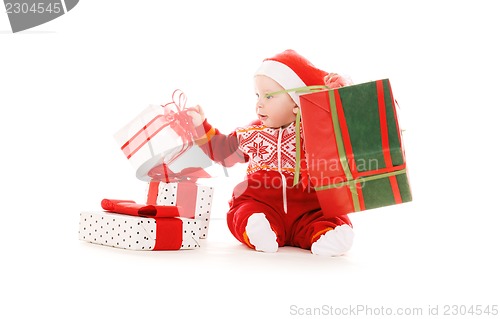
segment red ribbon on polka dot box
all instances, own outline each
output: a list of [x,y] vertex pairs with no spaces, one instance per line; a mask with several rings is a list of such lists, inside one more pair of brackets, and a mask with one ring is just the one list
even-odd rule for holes
[[187,181],[175,182],[149,181],[149,184],[146,204],[152,205],[178,206],[180,216],[197,220],[200,224],[201,229],[200,234],[201,239],[207,238],[210,219],[211,210],[213,195],[213,187],[198,184],[192,181],[186,180]]
[[187,218],[165,217],[150,218],[120,214],[101,211],[96,211],[92,212],[80,212],[79,235],[79,239],[86,242],[130,250],[182,250],[199,248],[200,226],[199,221]]

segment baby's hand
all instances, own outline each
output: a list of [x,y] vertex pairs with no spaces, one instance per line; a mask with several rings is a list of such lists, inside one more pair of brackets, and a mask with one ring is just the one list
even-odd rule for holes
[[194,106],[196,107],[192,107],[188,108],[187,113],[190,116],[192,120],[193,125],[196,127],[202,125],[205,119],[205,117],[204,113],[202,109],[199,105]]
[[338,88],[353,84],[351,80],[348,78],[343,77],[340,75],[336,73],[330,73],[324,78],[325,84],[325,85],[332,89],[337,88]]

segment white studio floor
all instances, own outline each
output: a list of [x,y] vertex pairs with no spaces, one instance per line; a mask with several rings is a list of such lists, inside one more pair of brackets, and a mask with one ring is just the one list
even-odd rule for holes
[[87,243],[77,240],[78,213],[69,211],[65,218],[68,229],[58,231],[52,236],[45,236],[30,225],[27,229],[36,232],[30,238],[38,238],[29,247],[24,240],[19,251],[14,247],[7,249],[8,259],[3,260],[2,285],[9,288],[3,311],[12,311],[8,318],[23,318],[39,316],[55,318],[173,318],[198,318],[215,316],[219,318],[293,318],[309,311],[325,311],[318,317],[330,317],[332,312],[361,307],[355,317],[374,318],[373,311],[395,311],[400,308],[409,311],[422,311],[418,318],[425,318],[430,307],[438,306],[442,309],[451,304],[493,304],[498,301],[499,268],[496,225],[483,224],[481,233],[474,229],[480,225],[459,218],[448,221],[438,216],[439,209],[416,201],[408,204],[351,214],[356,232],[355,244],[347,255],[335,258],[314,256],[308,251],[290,247],[280,248],[276,254],[258,253],[246,248],[233,239],[221,217],[216,217],[211,221],[208,238],[201,241],[202,248],[188,251],[131,251]]

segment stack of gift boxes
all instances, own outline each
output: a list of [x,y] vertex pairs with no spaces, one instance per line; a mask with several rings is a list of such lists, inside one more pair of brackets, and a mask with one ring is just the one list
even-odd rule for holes
[[[91,243],[132,250],[172,250],[195,249],[200,247],[201,239],[207,239],[213,195],[213,187],[197,183],[198,177],[210,177],[203,168],[213,164],[195,144],[192,124],[187,117],[182,100],[183,92],[175,91],[172,98],[172,102],[162,106],[149,106],[115,135],[116,139],[125,155],[135,169],[137,178],[147,182],[147,194],[143,203],[137,203],[131,200],[101,199],[101,210],[80,212],[79,239]],[[177,167],[176,173],[171,169]]]
[[200,239],[207,239],[213,194],[213,187],[201,185],[193,182],[180,182],[170,183],[151,181],[149,186],[146,204],[139,204],[126,200],[103,199],[101,203],[102,211],[80,212],[80,220],[79,239],[87,242],[120,248],[136,250],[165,250],[194,249],[200,247]]

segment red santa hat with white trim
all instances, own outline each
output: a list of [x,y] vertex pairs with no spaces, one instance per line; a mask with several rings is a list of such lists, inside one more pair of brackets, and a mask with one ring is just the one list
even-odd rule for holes
[[[320,85],[324,85],[325,83],[324,78],[328,73],[315,67],[311,62],[293,50],[288,49],[270,58],[264,59],[261,65],[256,72],[255,75],[265,75],[272,79],[282,86],[285,90],[307,86]],[[295,92],[290,92],[288,93],[297,105],[299,105],[299,95]]]

